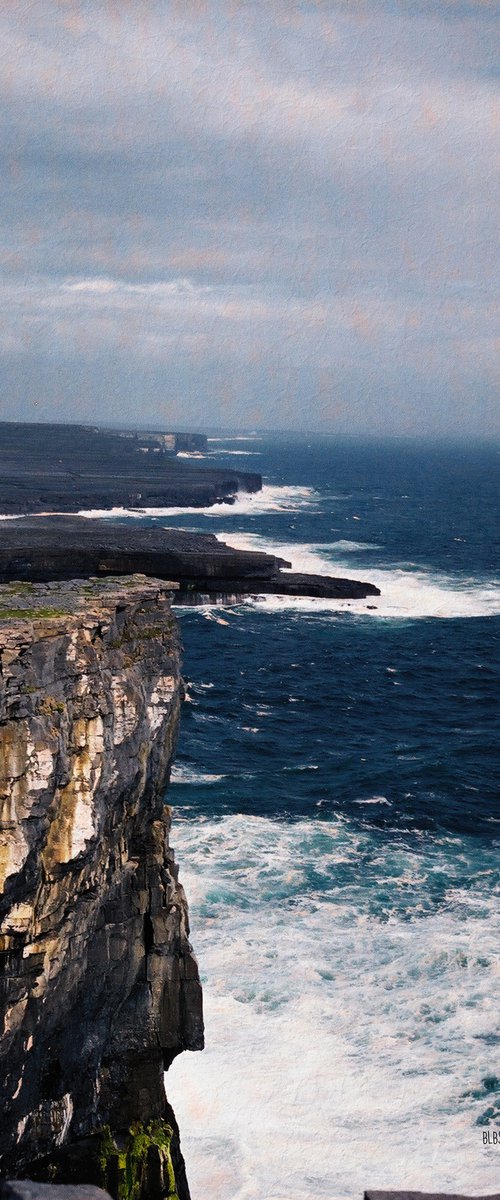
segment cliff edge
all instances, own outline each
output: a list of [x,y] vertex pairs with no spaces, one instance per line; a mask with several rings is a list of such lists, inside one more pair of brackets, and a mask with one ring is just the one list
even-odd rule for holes
[[201,988],[189,941],[188,908],[168,840],[170,811],[162,800],[176,740],[182,691],[177,630],[170,608],[168,583],[137,578],[38,585],[16,584],[0,587],[0,999],[2,1076],[0,1098],[0,1176],[105,1186],[114,1197],[153,1200],[165,1196],[189,1199],[175,1118],[164,1094],[163,1071],[180,1051],[203,1047]]

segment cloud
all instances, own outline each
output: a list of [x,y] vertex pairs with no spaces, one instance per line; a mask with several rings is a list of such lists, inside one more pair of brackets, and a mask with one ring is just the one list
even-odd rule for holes
[[186,296],[190,298],[205,294],[211,291],[210,287],[197,285],[186,277],[145,284],[141,284],[108,278],[95,277],[63,282],[59,289],[56,284],[56,292],[69,293],[86,293],[92,298],[110,295],[150,297],[158,298],[176,296]]
[[5,278],[0,289],[4,356],[41,354],[50,359],[65,358],[70,354],[97,366],[105,356],[116,358],[125,373],[131,360],[144,363],[152,356],[168,370],[173,362],[187,370],[195,358],[201,372],[205,362],[232,364],[232,369],[243,373],[273,361],[277,387],[283,387],[289,373],[308,366],[312,371],[334,372],[340,380],[356,376],[360,385],[364,377],[370,381],[410,370],[420,380],[423,367],[441,388],[449,386],[452,366],[461,361],[468,373],[479,372],[483,385],[492,388],[495,382],[495,312],[490,304],[472,305],[462,300],[429,306],[406,298],[390,299],[366,289],[335,296],[327,293],[313,298],[290,296],[276,288],[201,286],[184,277],[146,284],[100,277],[56,282],[48,277],[26,287]]
[[102,402],[103,356],[114,356],[115,390],[128,387],[132,357],[137,396],[147,389],[148,359],[188,405],[197,404],[196,386],[205,387],[209,412],[223,377],[231,379],[233,416],[240,421],[260,390],[267,406],[292,387],[296,417],[332,384],[339,412],[350,393],[369,397],[357,410],[377,424],[388,392],[409,389],[408,405],[418,408],[423,388],[434,415],[457,393],[451,358],[467,380],[472,410],[474,387],[489,397],[493,377],[495,188],[492,148],[495,124],[493,4],[390,0],[320,3],[285,0],[241,6],[222,2],[112,5],[55,3],[37,0],[24,9],[8,0],[1,12],[4,170],[0,178],[4,214],[0,237],[2,348],[15,408],[21,385],[31,361],[48,404],[54,384],[39,363],[84,365],[90,405]]

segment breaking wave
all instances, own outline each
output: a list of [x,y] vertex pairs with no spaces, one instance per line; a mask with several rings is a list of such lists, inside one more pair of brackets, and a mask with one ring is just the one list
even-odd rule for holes
[[[406,619],[433,617],[438,618],[476,617],[500,614],[500,583],[497,579],[485,580],[466,579],[458,575],[447,575],[433,570],[379,567],[370,563],[362,564],[356,559],[355,577],[372,583],[380,589],[382,595],[361,600],[331,600],[277,596],[263,596],[250,602],[257,606],[276,611],[293,609],[307,613],[348,611],[369,616]],[[314,546],[299,543],[274,541],[256,534],[228,532],[219,534],[221,540],[231,540],[232,544],[244,549],[264,550],[282,557],[291,562],[293,571],[324,575],[353,576],[353,567],[337,553],[338,543]]]
[[318,498],[313,488],[306,487],[264,485],[261,491],[254,493],[237,493],[234,504],[220,503],[203,507],[186,506],[176,507],[155,507],[131,508],[117,507],[106,509],[81,510],[77,515],[88,518],[133,518],[142,520],[146,517],[155,517],[166,518],[187,513],[225,518],[235,515],[257,515],[281,511],[294,512],[311,506]]
[[[173,840],[190,903],[195,946],[202,968],[207,1037],[204,1055],[179,1055],[168,1073],[167,1089],[183,1132],[183,1147],[194,1200],[255,1200],[262,1195],[282,1200],[361,1196],[365,1187],[450,1191],[489,1190],[495,1186],[494,1152],[484,1152],[480,1121],[492,1102],[492,1037],[495,1025],[495,962],[500,916],[493,892],[499,869],[493,847],[489,856],[477,851],[473,838],[461,843],[459,857],[452,837],[417,846],[362,831],[345,819],[284,823],[247,815],[213,819],[191,815],[174,823]],[[435,880],[447,881],[436,893]]]

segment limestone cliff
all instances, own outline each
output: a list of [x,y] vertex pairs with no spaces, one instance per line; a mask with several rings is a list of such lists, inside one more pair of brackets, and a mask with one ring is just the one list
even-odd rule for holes
[[181,1050],[202,1048],[201,985],[189,942],[187,905],[168,840],[169,812],[162,800],[176,738],[182,690],[177,632],[164,583],[135,577],[129,579],[0,587],[0,942],[1,1094],[0,1175],[101,1185],[116,1196],[147,1200],[167,1195],[189,1197],[174,1118],[164,1095],[163,1070]]

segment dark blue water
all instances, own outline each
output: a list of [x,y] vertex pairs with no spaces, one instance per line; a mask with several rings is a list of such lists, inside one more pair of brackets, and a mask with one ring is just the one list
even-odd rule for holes
[[[320,504],[287,514],[278,506],[256,516],[249,510],[246,515],[229,510],[224,523],[228,529],[255,531],[282,542],[284,533],[291,535],[287,540],[315,544],[330,541],[333,534],[343,539],[356,534],[356,539],[378,545],[375,562],[393,564],[412,562],[437,570],[462,572],[465,579],[498,577],[500,537],[499,527],[500,449],[495,446],[436,446],[414,443],[371,444],[347,443],[338,444],[331,438],[277,438],[250,443],[259,450],[234,452],[235,441],[229,457],[217,453],[215,444],[211,443],[210,465],[261,471],[267,484],[312,488]],[[217,528],[209,512],[196,522],[197,527]]]
[[[186,706],[178,761],[190,771],[215,769],[224,776],[216,792],[198,787],[195,803],[212,811],[234,811],[291,817],[339,811],[359,817],[359,802],[381,794],[391,805],[374,806],[370,823],[402,830],[450,830],[491,836],[493,817],[500,817],[498,792],[499,766],[496,701],[499,692],[498,619],[423,620],[410,624],[332,618],[323,614],[313,620],[294,614],[255,612],[236,616],[227,629],[189,614],[183,618],[186,678],[193,681],[192,696],[198,703]],[[214,688],[198,691],[198,682],[212,682]],[[176,804],[184,798],[177,788]]]
[[[257,443],[261,457],[230,460],[261,467],[272,484],[312,489],[308,497],[291,495],[291,511],[276,506],[257,515],[228,511],[223,524],[226,533],[246,532],[303,554],[304,548],[330,547],[330,562],[322,548],[320,566],[333,572],[340,555],[343,571],[369,579],[384,569],[402,592],[405,573],[414,585],[417,616],[412,620],[411,604],[390,618],[378,616],[384,605],[368,612],[367,603],[337,612],[308,605],[285,609],[239,609],[224,627],[193,613],[183,614],[185,678],[193,681],[193,705],[185,707],[179,761],[188,771],[206,772],[216,750],[216,773],[225,776],[216,790],[198,785],[195,802],[203,810],[248,812],[285,817],[342,812],[361,821],[360,802],[381,795],[390,803],[371,807],[370,824],[405,831],[455,830],[492,837],[494,818],[500,818],[497,699],[500,692],[499,615],[454,616],[455,611],[498,612],[498,591],[490,590],[498,560],[499,456],[495,449],[336,446],[330,441]],[[439,587],[445,617],[420,616],[427,595]],[[208,514],[197,525],[218,529]],[[364,548],[348,551],[341,544],[351,542]],[[182,804],[185,793],[178,787],[175,802]],[[200,682],[214,685],[197,693]]]

